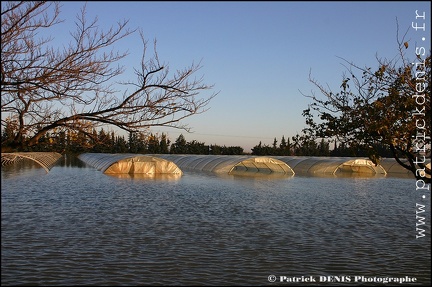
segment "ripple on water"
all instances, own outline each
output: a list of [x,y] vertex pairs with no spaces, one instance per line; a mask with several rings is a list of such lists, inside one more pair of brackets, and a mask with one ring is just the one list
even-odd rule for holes
[[413,189],[413,182],[406,179],[383,179],[317,178],[297,177],[282,179],[220,178],[211,174],[189,173],[176,180],[125,179],[106,176],[88,167],[70,167],[56,166],[48,174],[29,169],[19,175],[2,172],[2,285],[144,285],[268,285],[267,276],[271,274],[289,276],[349,275],[384,276],[416,276],[420,282],[430,283],[430,237],[415,240],[415,219],[412,214],[418,199]]

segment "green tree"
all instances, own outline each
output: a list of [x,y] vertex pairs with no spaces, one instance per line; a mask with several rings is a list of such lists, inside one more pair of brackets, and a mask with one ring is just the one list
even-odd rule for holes
[[185,137],[182,135],[184,134],[180,134],[178,138],[176,140],[171,146],[170,152],[174,154],[185,154],[188,152],[187,149],[187,143]]
[[162,133],[160,141],[160,153],[164,154],[168,154],[169,152],[169,147],[170,141],[165,133]]
[[262,142],[260,141],[258,145],[254,146],[252,149],[252,155],[262,155],[263,151]]
[[291,145],[290,138],[287,138],[287,143],[286,148],[284,154],[285,155],[290,156],[292,154],[291,149]]
[[278,154],[284,156],[289,156],[290,154],[290,139],[286,140],[284,136],[282,136],[280,146],[279,144],[279,149]]
[[128,142],[129,152],[132,153],[138,153],[138,152],[140,145],[137,133],[131,132],[130,132],[128,136]]
[[148,137],[147,142],[147,152],[153,154],[157,154],[161,153],[160,145],[158,136],[151,133]]
[[[89,138],[83,133],[71,130],[67,130],[66,136],[66,140],[69,152],[72,153],[76,154],[88,151],[93,145],[89,142]],[[90,134],[87,131],[86,134]]]
[[209,154],[209,147],[207,144],[206,146],[204,142],[199,142],[195,140],[191,140],[193,141],[188,142],[186,146],[187,146],[187,152],[185,153],[192,154]]
[[319,156],[329,156],[330,154],[329,146],[329,142],[327,142],[323,139],[320,140],[322,141],[320,141],[318,149],[319,149]]
[[278,146],[277,145],[277,140],[275,137],[273,143],[272,147],[274,151],[276,151]]
[[223,153],[223,148],[221,146],[214,144],[215,145],[210,145],[210,154],[215,155],[222,155]]
[[106,133],[104,129],[103,128],[101,128],[98,133],[94,128],[92,132],[89,140],[91,148],[91,152],[102,153],[108,153],[112,152],[113,144],[115,143],[110,139],[112,138],[110,134]]
[[127,153],[128,151],[128,146],[127,142],[124,137],[125,136],[116,136],[114,142],[114,147],[113,152],[116,153]]
[[223,146],[222,149],[222,154],[225,155],[242,155],[244,151],[242,147],[238,146],[228,146],[230,147]]
[[[398,56],[390,60],[377,58],[378,64],[376,70],[369,67],[362,68],[352,63],[347,62],[347,71],[343,76],[342,84],[336,93],[310,77],[310,81],[318,88],[323,97],[314,94],[305,96],[312,98],[312,103],[303,113],[306,117],[307,129],[319,137],[335,139],[340,143],[356,151],[361,150],[377,165],[384,150],[389,149],[394,157],[400,165],[411,171],[416,178],[430,183],[431,169],[426,164],[426,158],[430,153],[431,141],[430,134],[431,128],[430,89],[431,59],[424,49],[416,49],[415,60],[407,60],[406,53],[410,43],[398,40],[399,48]],[[317,113],[318,122],[314,117]]]

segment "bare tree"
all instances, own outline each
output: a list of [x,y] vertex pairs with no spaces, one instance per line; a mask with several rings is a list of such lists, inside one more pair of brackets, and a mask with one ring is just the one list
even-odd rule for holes
[[84,5],[76,20],[76,30],[70,33],[71,41],[61,47],[54,46],[52,38],[40,36],[49,33],[49,29],[61,23],[59,3],[44,1],[8,2],[2,6],[1,21],[2,25],[1,44],[2,48],[1,65],[1,99],[2,127],[10,120],[17,122],[17,128],[10,147],[20,149],[37,144],[39,139],[48,132],[66,130],[85,133],[104,125],[115,126],[128,132],[141,132],[152,126],[164,126],[187,130],[190,128],[181,121],[190,116],[206,111],[206,106],[217,93],[212,93],[206,98],[198,98],[199,93],[213,88],[213,86],[204,84],[202,78],[194,78],[201,65],[193,63],[188,67],[170,74],[169,66],[160,61],[156,49],[156,40],[152,57],[147,57],[148,44],[143,35],[142,31],[138,31],[143,44],[142,59],[138,69],[134,69],[136,77],[136,81],[120,82],[116,79],[125,71],[119,62],[127,56],[127,52],[114,51],[115,44],[124,38],[135,34],[138,30],[131,30],[127,28],[128,21],[119,22],[105,32],[99,28],[97,18],[90,22],[86,18],[86,9]]

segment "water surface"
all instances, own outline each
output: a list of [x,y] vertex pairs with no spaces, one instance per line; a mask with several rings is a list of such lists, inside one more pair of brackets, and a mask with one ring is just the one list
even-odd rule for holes
[[[27,163],[18,168],[2,167],[1,208],[2,218],[1,285],[276,285],[267,281],[268,275],[283,276],[325,276],[415,277],[420,285],[430,285],[430,204],[415,189],[415,182],[411,179],[389,178],[325,178],[296,176],[283,178],[249,177],[221,177],[207,173],[185,172],[182,177],[135,178],[108,176],[80,162],[62,161],[48,173],[34,165]],[[426,204],[427,236],[416,239],[416,203]],[[320,283],[331,287],[335,283]],[[293,285],[285,282],[279,285]]]

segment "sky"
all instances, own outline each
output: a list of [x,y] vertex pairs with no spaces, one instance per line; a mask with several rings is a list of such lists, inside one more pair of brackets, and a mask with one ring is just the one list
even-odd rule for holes
[[[298,133],[306,126],[301,112],[311,103],[311,99],[304,96],[318,91],[309,80],[309,74],[319,82],[335,89],[339,88],[345,69],[342,58],[362,66],[377,67],[376,56],[390,59],[397,55],[397,19],[401,34],[408,30],[407,38],[410,42],[413,56],[415,45],[430,48],[430,27],[431,5],[428,1],[346,2],[206,2],[90,1],[87,5],[87,16],[91,19],[98,16],[100,28],[109,28],[124,19],[129,20],[129,27],[142,29],[145,37],[150,43],[156,38],[159,58],[169,64],[171,70],[183,69],[192,63],[201,61],[202,68],[198,71],[197,76],[203,76],[206,84],[214,85],[213,89],[199,95],[205,98],[215,91],[219,94],[207,105],[208,111],[188,118],[183,122],[191,128],[192,133],[172,128],[153,128],[152,133],[166,133],[172,142],[182,133],[188,142],[194,140],[211,144],[243,147],[246,152],[259,143],[272,145],[273,139],[290,138]],[[127,68],[123,76],[135,79],[132,67],[138,67],[142,54],[142,45],[138,34],[134,34],[117,43],[115,49],[128,50],[130,54],[122,63]],[[62,2],[61,16],[65,21],[57,36],[61,39],[65,34],[63,29],[73,30],[74,21],[84,2]],[[426,25],[426,31],[411,28],[412,22]],[[426,14],[426,21],[416,17],[416,10],[419,15]]]

